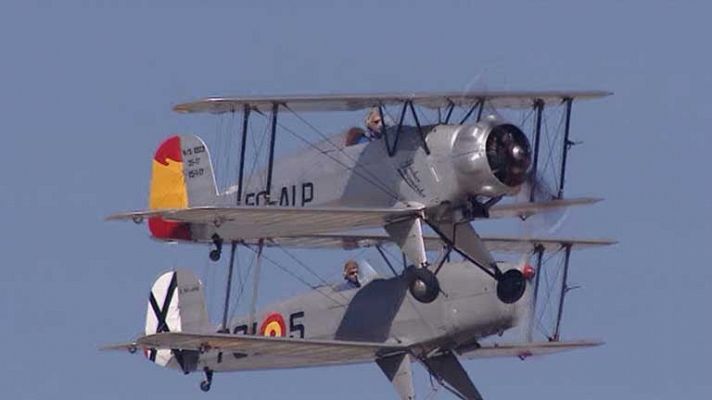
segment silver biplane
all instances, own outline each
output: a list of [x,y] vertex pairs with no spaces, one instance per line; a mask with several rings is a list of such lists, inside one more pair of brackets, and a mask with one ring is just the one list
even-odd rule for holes
[[[225,307],[221,326],[210,325],[200,281],[188,270],[174,270],[159,277],[151,291],[144,335],[132,342],[108,348],[144,349],[151,361],[186,372],[203,371],[207,375],[200,388],[209,390],[214,372],[343,364],[375,361],[392,382],[401,398],[414,398],[410,362],[419,361],[438,382],[460,398],[482,398],[457,359],[499,356],[525,357],[596,345],[597,341],[559,341],[559,326],[571,249],[612,244],[608,240],[526,237],[480,237],[471,223],[476,220],[513,217],[525,219],[533,215],[598,201],[594,198],[567,198],[563,196],[572,102],[609,95],[599,91],[556,92],[492,92],[215,98],[177,105],[175,111],[183,113],[242,113],[242,132],[237,183],[219,192],[209,152],[202,138],[190,135],[172,136],[157,148],[153,161],[148,210],[111,215],[108,220],[147,221],[152,236],[159,240],[210,243],[210,259],[219,261],[224,243],[232,244]],[[322,285],[305,294],[228,322],[227,309],[235,251],[238,245],[254,248],[259,256],[267,246],[350,249],[372,247],[379,251],[393,272],[392,278],[366,273],[360,287],[344,289],[336,285]],[[348,130],[346,134],[331,136],[301,152],[275,161],[275,149],[281,113],[370,110],[377,124]],[[565,261],[555,333],[546,341],[509,344],[483,344],[482,339],[530,322],[535,311],[542,256],[545,251],[563,250]],[[547,106],[563,108],[560,174],[556,191],[542,200],[537,193],[543,115]],[[269,117],[269,160],[259,179],[245,182],[246,145],[251,115]],[[533,144],[523,130],[500,115],[502,109],[530,109],[534,115]],[[515,252],[537,256],[536,269],[527,262],[496,262],[491,252]],[[402,271],[395,270],[381,249],[392,244],[404,255]],[[419,111],[437,112],[437,123],[423,124]],[[398,118],[389,118],[387,107],[398,108]],[[450,260],[452,251],[463,257],[461,261]],[[464,114],[453,123],[456,109]],[[520,194],[515,202],[502,201]]]

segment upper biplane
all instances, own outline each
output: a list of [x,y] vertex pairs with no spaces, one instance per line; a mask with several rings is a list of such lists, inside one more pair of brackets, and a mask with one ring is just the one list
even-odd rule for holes
[[[539,154],[542,113],[546,104],[564,105],[566,109],[564,156],[569,144],[569,120],[572,101],[601,97],[609,93],[598,91],[576,92],[490,92],[272,97],[211,98],[175,106],[174,110],[183,113],[222,113],[243,111],[243,126],[239,176],[236,185],[223,193],[218,192],[207,147],[201,139],[192,135],[174,136],[164,141],[155,153],[148,211],[132,212],[113,215],[109,219],[148,219],[152,235],[158,239],[209,242],[216,244],[210,258],[218,260],[223,243],[286,236],[294,237],[369,228],[384,228],[393,242],[397,243],[409,261],[433,282],[438,282],[429,270],[423,239],[423,224],[429,226],[445,244],[498,281],[498,295],[504,303],[514,302],[522,295],[524,279],[519,273],[502,274],[470,223],[473,219],[506,216],[525,217],[544,210],[594,202],[598,199],[563,199],[564,167],[558,197],[546,201],[496,206],[504,196],[516,194],[528,180],[535,182]],[[382,138],[351,146],[329,140],[295,156],[275,161],[274,152],[280,109],[292,112],[345,111],[376,108],[385,122],[384,107],[400,105],[400,116],[393,126],[382,125]],[[269,114],[271,119],[269,160],[262,179],[244,185],[244,166],[249,118],[252,113]],[[520,128],[492,113],[483,113],[487,109],[533,108],[537,114],[534,148]],[[415,107],[441,110],[442,121],[429,125],[421,124]],[[469,109],[459,123],[452,123],[451,119],[456,106]],[[435,287],[426,294],[413,294],[424,300],[431,299],[439,291]],[[404,123],[407,112],[412,118],[414,125]]]
[[[486,348],[479,340],[521,324],[522,314],[536,309],[539,275],[544,251],[563,250],[565,261],[555,333],[548,339],[557,342],[571,249],[612,244],[608,241],[531,237],[480,237],[471,222],[478,219],[519,218],[599,201],[595,198],[563,198],[572,105],[574,101],[598,98],[610,94],[602,91],[545,91],[539,92],[471,92],[212,98],[177,105],[173,110],[182,113],[242,114],[238,180],[223,191],[218,190],[209,151],[203,139],[189,134],[170,137],[157,148],[153,161],[148,210],[116,214],[107,219],[147,221],[152,236],[160,240],[211,243],[210,259],[219,261],[224,243],[231,243],[230,281],[236,245],[261,248],[275,246],[302,248],[377,248],[395,274],[391,279],[374,279],[359,289],[337,294],[333,288],[317,288],[310,294],[235,321],[227,321],[227,299],[222,324],[217,329],[208,324],[199,281],[188,272],[172,272],[161,277],[154,286],[147,318],[146,336],[116,348],[146,348],[152,360],[190,372],[202,369],[208,377],[201,387],[209,389],[213,371],[292,367],[376,361],[395,385],[402,399],[413,395],[409,364],[411,357],[421,362],[437,379],[461,398],[482,398],[458,362],[454,354],[525,356],[596,344],[592,342],[527,344]],[[311,144],[307,150],[275,160],[275,147],[280,129],[294,133],[279,123],[280,115],[315,112],[372,110],[377,116],[378,126],[355,129]],[[252,115],[259,115],[269,120],[269,158],[266,166],[256,179],[246,179],[246,145]],[[544,121],[546,107],[562,109],[560,143],[547,143],[550,154],[556,147],[559,161],[556,187],[546,196],[538,196],[544,185],[541,178],[543,164],[552,164],[551,154],[542,162]],[[513,251],[538,257],[535,271],[526,261],[515,265],[495,261],[492,252]],[[529,110],[535,118],[528,136],[520,125],[503,118],[502,110]],[[381,249],[393,244],[403,253],[403,270],[397,273]],[[291,337],[282,339],[232,336],[237,333]],[[437,114],[436,122],[422,123],[425,111]],[[323,304],[326,297],[338,300],[339,308]],[[358,326],[372,327],[379,337],[364,333]],[[449,261],[453,251],[464,258],[461,263]],[[441,250],[436,258],[429,257],[430,250]],[[365,140],[353,140],[353,133],[364,135]],[[261,329],[257,329],[258,315],[262,315]],[[289,316],[289,331],[283,317]],[[394,119],[388,112],[397,109]],[[378,228],[385,232],[363,231]]]

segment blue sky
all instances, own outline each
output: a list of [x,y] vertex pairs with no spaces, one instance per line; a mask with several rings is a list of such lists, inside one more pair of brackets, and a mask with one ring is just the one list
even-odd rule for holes
[[[605,100],[579,104],[574,111],[574,138],[586,142],[573,150],[569,172],[568,193],[601,195],[607,202],[575,213],[565,230],[583,236],[609,236],[620,240],[619,246],[574,255],[571,280],[585,286],[570,296],[564,326],[564,336],[603,338],[606,347],[524,362],[504,360],[465,363],[473,379],[487,398],[543,397],[550,398],[702,398],[712,394],[708,361],[712,356],[708,291],[712,290],[708,161],[712,120],[712,60],[708,48],[710,6],[705,2],[463,2],[256,2],[250,5],[210,1],[198,8],[190,2],[134,2],[122,7],[108,2],[4,2],[0,5],[0,127],[7,152],[1,157],[0,210],[6,229],[0,248],[3,258],[0,285],[0,338],[5,345],[0,381],[6,398],[119,398],[142,397],[181,399],[199,397],[199,375],[185,377],[128,355],[99,353],[98,345],[128,339],[143,328],[146,292],[157,275],[176,264],[193,268],[215,289],[224,270],[207,265],[206,248],[169,246],[149,240],[145,232],[129,224],[106,224],[102,218],[111,212],[145,207],[151,153],[163,137],[179,131],[215,136],[215,121],[171,114],[172,103],[213,94],[252,94],[427,90],[459,90],[472,85],[496,89],[607,89],[616,93]],[[394,393],[375,365],[334,368],[218,375],[210,398],[345,398],[383,398]],[[273,299],[304,289],[273,268],[265,268],[264,298]],[[308,259],[325,276],[333,276],[342,254],[317,254]],[[428,377],[418,368],[416,385],[424,395]],[[210,294],[211,311],[217,312],[221,294],[216,289]]]

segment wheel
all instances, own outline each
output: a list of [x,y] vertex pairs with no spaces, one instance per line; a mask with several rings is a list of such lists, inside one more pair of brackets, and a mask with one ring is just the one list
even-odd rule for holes
[[410,274],[411,272],[411,281],[409,285],[409,290],[412,296],[417,300],[423,303],[430,303],[434,301],[439,294],[440,290],[439,282],[434,273],[426,268],[421,268],[411,267]]
[[212,261],[216,262],[220,260],[221,254],[220,250],[216,249],[214,249],[210,251],[209,257]]
[[526,280],[522,272],[516,269],[510,269],[501,275],[498,279],[497,288],[496,287],[498,297],[503,303],[510,304],[517,302],[523,295],[526,289]]
[[200,383],[200,388],[203,392],[207,392],[209,391],[211,387],[211,383],[209,381],[205,380]]

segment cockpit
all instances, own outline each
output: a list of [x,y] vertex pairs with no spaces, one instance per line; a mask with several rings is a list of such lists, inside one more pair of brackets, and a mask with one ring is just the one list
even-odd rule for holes
[[[343,281],[332,286],[335,292],[343,291],[362,288],[375,279],[376,279],[380,276],[371,265],[365,259],[360,259],[358,260],[348,260],[345,265]],[[355,263],[357,270],[354,277],[347,276],[350,266],[354,265]]]

